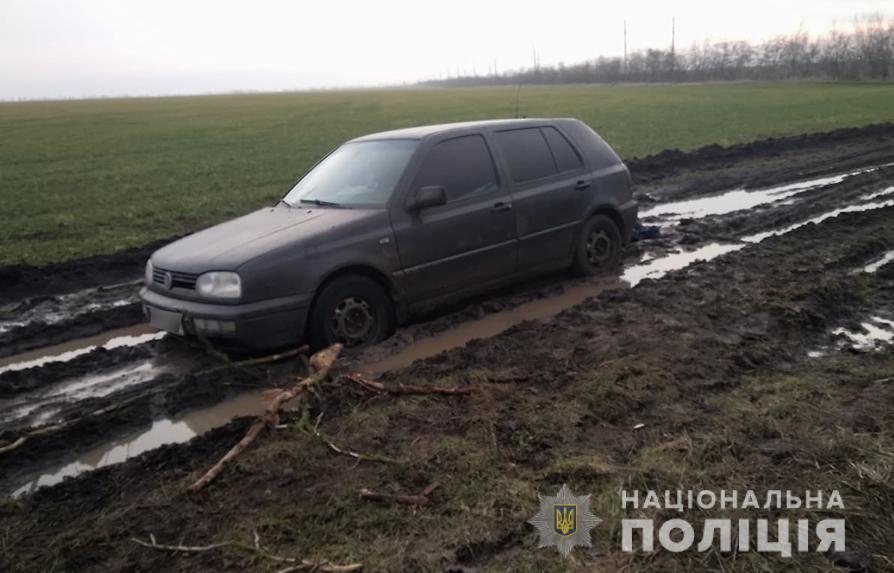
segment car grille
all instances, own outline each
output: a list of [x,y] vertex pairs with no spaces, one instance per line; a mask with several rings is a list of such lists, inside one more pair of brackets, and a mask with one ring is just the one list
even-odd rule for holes
[[155,268],[153,271],[153,282],[164,287],[167,273],[171,275],[171,288],[181,288],[194,290],[198,275],[196,274],[171,271],[167,271],[163,269]]

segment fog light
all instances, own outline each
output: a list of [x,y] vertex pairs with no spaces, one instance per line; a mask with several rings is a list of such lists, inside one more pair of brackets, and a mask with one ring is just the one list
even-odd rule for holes
[[236,325],[234,321],[221,321],[210,319],[193,318],[193,323],[197,331],[199,331],[204,334],[214,334],[231,335],[235,334],[236,329]]

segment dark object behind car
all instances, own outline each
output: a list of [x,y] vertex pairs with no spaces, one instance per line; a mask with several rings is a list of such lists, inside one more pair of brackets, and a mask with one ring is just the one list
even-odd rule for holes
[[636,217],[636,203],[631,196],[629,171],[609,146],[589,127],[575,119],[527,119],[472,122],[411,128],[369,135],[349,141],[318,162],[277,204],[183,238],[156,251],[147,263],[146,285],[140,293],[151,323],[170,332],[232,342],[255,349],[282,347],[306,339],[316,348],[338,341],[357,347],[386,338],[396,324],[434,305],[535,274],[570,267],[582,275],[615,271]]

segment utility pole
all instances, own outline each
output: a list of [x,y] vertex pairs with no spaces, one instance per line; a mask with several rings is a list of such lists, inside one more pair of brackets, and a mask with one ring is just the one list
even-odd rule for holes
[[623,59],[623,72],[625,76],[628,72],[627,53],[627,23],[625,18],[623,25],[624,38]]
[[675,17],[672,17],[672,37],[670,53],[670,62],[672,80],[675,74]]

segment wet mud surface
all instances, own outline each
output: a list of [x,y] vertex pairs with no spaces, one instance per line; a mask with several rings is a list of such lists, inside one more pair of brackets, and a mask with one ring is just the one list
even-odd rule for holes
[[[247,420],[226,420],[259,412],[263,389],[286,384],[305,370],[297,358],[256,366],[227,365],[201,348],[166,339],[89,352],[69,360],[0,373],[0,446],[28,437],[24,445],[1,455],[0,491],[20,496],[0,507],[0,530],[8,533],[0,563],[38,571],[56,562],[66,569],[276,570],[238,551],[181,556],[140,548],[127,540],[154,534],[163,542],[250,541],[253,529],[275,550],[366,562],[372,570],[550,567],[554,556],[536,551],[536,538],[524,525],[538,491],[566,481],[597,496],[626,483],[673,489],[692,486],[835,489],[854,483],[853,464],[875,465],[894,434],[894,386],[882,381],[894,371],[894,258],[894,127],[888,125],[686,153],[670,153],[631,162],[645,224],[660,228],[660,235],[629,246],[620,278],[579,280],[560,274],[493,292],[400,329],[391,340],[341,361],[333,380],[312,403],[324,431],[349,448],[402,460],[399,464],[362,463],[333,453],[299,427],[299,413],[284,416],[288,427],[272,435],[203,495],[187,497],[182,490],[242,436]],[[870,556],[885,554],[889,530],[870,526],[894,505],[894,492],[881,481],[844,488],[852,504],[865,513],[852,517],[849,548]],[[412,526],[405,511],[357,506],[359,488],[415,492],[436,477],[445,484],[434,505]],[[358,370],[387,383],[476,386],[471,397],[397,399],[371,395],[339,377]],[[617,569],[629,562],[605,536],[582,558],[585,568]],[[833,568],[828,556],[812,554],[800,569]],[[660,570],[686,570],[685,564],[669,556]],[[679,484],[683,470],[701,482]],[[62,429],[32,436],[34,430],[54,425]],[[20,416],[22,404],[45,404]]]

